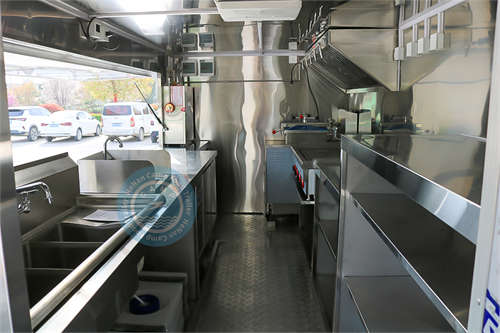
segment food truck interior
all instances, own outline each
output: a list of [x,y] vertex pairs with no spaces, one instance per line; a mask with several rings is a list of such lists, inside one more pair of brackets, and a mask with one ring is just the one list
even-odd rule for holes
[[500,35],[495,24],[499,9],[495,0],[479,0],[1,0],[0,11],[0,332],[168,332],[172,331],[377,332],[500,332],[500,145]]

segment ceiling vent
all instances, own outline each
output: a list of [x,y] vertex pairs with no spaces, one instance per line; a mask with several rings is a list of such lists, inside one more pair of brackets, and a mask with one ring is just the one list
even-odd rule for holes
[[296,19],[302,6],[302,0],[217,0],[216,5],[220,14],[224,21],[229,22],[252,21],[288,21]]

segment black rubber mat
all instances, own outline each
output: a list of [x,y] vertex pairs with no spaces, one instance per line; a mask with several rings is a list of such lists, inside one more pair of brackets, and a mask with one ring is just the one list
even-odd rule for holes
[[204,286],[196,317],[196,322],[191,325],[192,329],[199,331],[232,331],[253,331],[308,332],[327,331],[314,288],[310,272],[296,223],[278,223],[274,230],[268,229],[265,217],[260,215],[225,215],[220,218],[215,232],[216,238],[222,241],[214,266]]

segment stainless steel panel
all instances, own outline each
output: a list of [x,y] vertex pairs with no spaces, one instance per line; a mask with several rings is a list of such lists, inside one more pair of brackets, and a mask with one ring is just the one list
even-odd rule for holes
[[293,160],[291,148],[287,146],[267,146],[265,152],[266,170],[266,188],[265,195],[266,205],[271,205],[270,210],[271,208],[272,213],[276,213],[272,206],[282,204],[297,204],[300,202],[295,185],[294,175],[292,171]]
[[[397,29],[351,29],[329,30],[329,44],[334,48],[338,50],[337,53],[348,59],[342,62],[342,58],[337,56],[338,61],[337,66],[342,66],[346,62],[350,62],[361,70],[353,71],[350,66],[343,69],[338,69],[338,71],[346,71],[345,75],[353,75],[350,73],[360,73],[358,77],[353,79],[351,84],[344,86],[345,89],[378,86],[382,85],[392,91],[397,90],[397,76],[398,78],[397,64],[393,59],[393,51],[395,43],[397,39]],[[360,75],[365,72],[364,76]],[[358,42],[353,43],[354,40]]]
[[[120,31],[120,35],[116,32],[109,43],[92,43],[80,37],[80,19],[88,23],[89,15],[80,11],[69,10],[70,14],[55,7],[63,8],[65,6],[57,6],[64,1],[59,0],[55,1],[23,1],[9,0],[2,2],[2,16],[4,28],[4,37],[66,51],[131,66],[133,59],[139,59],[143,64],[143,69],[149,69],[149,62],[161,64],[163,60],[159,57],[162,53],[163,47],[159,47],[145,38],[135,38],[137,35],[124,28],[116,27],[115,31]],[[76,1],[67,1],[68,7],[74,7]],[[136,43],[131,39],[140,40],[142,44]],[[98,3],[108,3],[104,1]],[[148,44],[148,46],[141,45]]]
[[[121,26],[125,27],[136,34],[141,36],[159,45],[166,45],[169,40],[169,30],[172,30],[176,24],[181,24],[185,21],[183,17],[172,16],[168,17],[164,14],[155,15],[120,17],[113,18],[112,21]],[[75,0],[71,1],[81,6],[89,13],[109,13],[132,12],[157,11],[167,11],[180,10],[184,8],[184,3],[189,4],[192,1],[174,0],[162,1],[158,0],[137,2],[138,1],[131,1],[109,0],[105,1],[93,0]]]
[[393,277],[349,277],[345,279],[346,284],[353,301],[365,327],[366,332],[452,332],[453,330],[434,308],[432,304],[419,289],[410,277],[400,276]]
[[446,137],[395,135],[386,135],[382,136],[373,136],[343,137],[343,148],[368,167],[405,193],[429,211],[472,242],[476,242],[480,205],[480,199],[482,183],[485,143],[474,139],[462,137]]
[[[494,318],[493,312],[486,307],[499,299],[500,263],[500,252],[499,197],[498,185],[500,181],[500,147],[498,143],[500,139],[500,113],[499,109],[500,77],[500,25],[496,24],[495,29],[495,42],[493,56],[492,76],[490,102],[490,111],[488,115],[488,126],[482,192],[481,209],[479,221],[479,227],[475,257],[476,259],[474,269],[471,297],[472,303],[469,311],[468,328],[469,332],[478,331],[488,326],[493,327],[491,319],[484,323],[485,314],[489,313]],[[500,6],[497,6],[497,17],[500,17]]]
[[216,161],[213,161],[210,166],[206,171],[203,177],[203,183],[202,188],[203,192],[204,214],[204,230],[205,244],[206,244],[213,239],[213,231],[216,224],[218,211],[217,210],[217,183],[216,179],[217,169]]
[[159,168],[168,169],[171,167],[171,160],[170,155],[167,151],[159,149],[157,150],[134,150],[119,149],[115,150],[107,150],[115,159],[120,160],[144,160],[152,163],[155,168]]
[[49,204],[43,195],[35,195],[31,196],[32,208],[32,212],[28,214],[22,214],[20,217],[22,235],[25,235],[32,230],[51,218],[75,206],[76,198],[80,192],[78,173],[78,169],[76,163],[65,154],[56,156],[19,166],[15,167],[15,172],[16,186],[19,186],[39,181],[42,181],[48,185],[53,195],[53,204]]
[[[330,4],[322,6],[323,16],[328,17],[326,27],[316,23],[312,26],[307,22],[306,38],[300,44],[308,50],[308,58],[313,60],[310,66],[316,72],[341,90],[379,86],[383,85],[390,90],[397,90],[398,74],[397,62],[393,61],[393,51],[397,36],[397,26],[398,10],[395,6],[393,1],[388,0],[376,1],[362,1],[356,0],[343,3],[334,7]],[[312,14],[307,15],[307,8],[301,14],[300,26],[304,19],[311,20]],[[312,2],[313,6],[320,7],[320,2]],[[306,66],[309,61],[305,61]]]
[[[407,59],[401,63],[401,75],[402,89],[409,89],[412,96],[411,115],[419,132],[435,134],[462,134],[485,137],[488,111],[492,60],[493,30],[495,19],[496,1],[468,1],[449,10],[445,13],[444,31],[450,35],[451,41],[450,47],[440,52]],[[437,28],[433,22],[431,32]]]
[[[354,88],[369,87],[377,86],[378,84],[375,80],[358,66],[348,59],[347,59],[343,53],[337,46],[333,46],[333,42],[322,49],[322,57],[309,66],[316,74],[321,76],[331,84],[343,91]],[[345,31],[331,31],[332,36],[341,36],[337,33],[345,34]],[[329,39],[333,41],[333,37]]]
[[[272,130],[279,127],[281,121],[290,121],[305,110],[312,115],[316,113],[304,80],[289,84],[291,66],[285,57],[218,57],[216,61],[216,76],[205,83],[195,83],[196,125],[200,139],[210,140],[220,156],[218,174],[223,210],[231,212],[264,212],[264,201],[265,139],[273,139]],[[214,16],[200,22],[204,24],[218,24],[205,26],[204,30],[215,32],[217,50],[254,49],[258,47],[257,24],[226,24]],[[283,23],[263,23],[263,48],[286,47],[290,35],[289,26]],[[331,115],[332,105],[340,101],[347,104],[347,97],[338,91],[331,91],[331,85],[323,85],[321,81],[315,81],[311,72],[311,86],[326,93],[326,98],[320,98],[320,120],[326,121]],[[249,80],[280,80],[280,82],[246,82]],[[230,82],[218,82],[221,80],[234,80]]]
[[[23,264],[23,257],[21,243],[20,221],[17,214],[14,172],[12,157],[12,148],[10,140],[10,133],[7,106],[7,96],[4,67],[3,47],[0,43],[0,171],[0,184],[1,188],[0,195],[0,331],[8,332],[17,331],[31,331],[31,325],[29,319],[29,303]],[[5,21],[1,18],[0,36],[1,38]],[[3,1],[0,9],[5,9]]]
[[362,27],[385,28],[394,28],[398,22],[398,8],[394,6],[394,1],[388,0],[365,1],[363,0],[351,0],[338,6],[330,14],[330,25],[337,27]]
[[120,193],[124,191],[124,185],[126,185],[126,181],[136,172],[145,168],[152,168],[153,164],[147,161],[142,161],[100,160],[80,160],[78,163],[80,182],[80,189],[81,193]]

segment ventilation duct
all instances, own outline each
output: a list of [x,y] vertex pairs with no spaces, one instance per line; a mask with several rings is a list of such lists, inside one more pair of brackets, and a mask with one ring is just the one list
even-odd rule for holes
[[358,0],[353,0],[337,7],[329,13],[327,26],[318,34],[319,38],[309,48],[305,60],[315,72],[343,90],[380,86],[384,86],[390,90],[397,90],[397,78],[398,74],[397,62],[393,60],[393,53],[397,40],[398,32],[397,25],[398,15],[393,0],[378,0],[374,1]]

